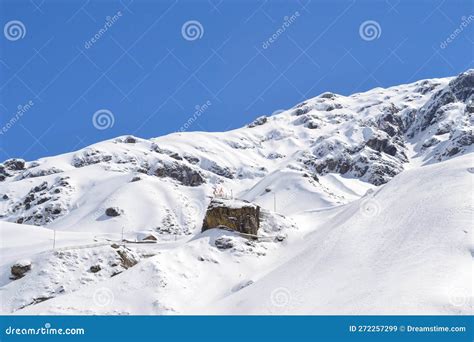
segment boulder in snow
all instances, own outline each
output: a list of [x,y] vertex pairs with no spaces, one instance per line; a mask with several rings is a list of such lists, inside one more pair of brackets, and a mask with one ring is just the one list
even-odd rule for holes
[[118,207],[110,207],[106,209],[105,214],[110,217],[113,217],[120,216],[122,212]]
[[32,265],[31,261],[27,260],[21,260],[16,262],[12,267],[11,265],[11,276],[10,278],[14,280],[19,279],[25,276],[26,273],[31,270]]
[[202,228],[203,231],[213,228],[220,228],[224,227],[230,230],[246,234],[256,235],[260,226],[260,206],[245,201],[237,200],[217,199],[213,199],[207,209]]

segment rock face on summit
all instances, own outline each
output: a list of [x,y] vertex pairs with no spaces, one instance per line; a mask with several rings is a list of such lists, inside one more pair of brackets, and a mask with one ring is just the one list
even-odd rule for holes
[[202,228],[203,231],[213,228],[224,227],[242,233],[256,235],[260,226],[260,207],[254,204],[248,202],[237,200],[214,199],[210,203],[205,216]]

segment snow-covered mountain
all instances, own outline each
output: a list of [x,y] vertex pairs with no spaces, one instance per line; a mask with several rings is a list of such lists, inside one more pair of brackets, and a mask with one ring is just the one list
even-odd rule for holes
[[[176,133],[149,140],[126,136],[98,143],[73,153],[28,162],[15,158],[0,164],[0,292],[3,313],[114,314],[222,313],[255,314],[393,313],[404,314],[471,313],[472,296],[472,230],[473,208],[472,187],[473,159],[474,69],[452,78],[434,79],[346,96],[326,92],[278,114],[260,117],[246,127],[223,133],[194,132]],[[230,210],[244,202],[258,210],[258,239],[220,228],[201,231],[208,206],[218,196]],[[145,237],[156,239],[156,243],[136,243]]]

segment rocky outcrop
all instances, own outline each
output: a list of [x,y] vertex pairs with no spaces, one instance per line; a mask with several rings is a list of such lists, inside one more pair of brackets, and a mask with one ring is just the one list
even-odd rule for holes
[[27,170],[21,174],[21,175],[19,179],[34,178],[38,177],[42,177],[63,172],[64,171],[60,169],[55,167],[50,167],[52,168],[42,169],[36,169]]
[[13,171],[17,171],[24,170],[25,168],[25,160],[21,159],[13,158],[15,159],[10,159],[5,161],[3,164],[4,167],[9,170]]
[[176,163],[169,163],[165,165],[159,166],[154,170],[154,175],[161,178],[168,177],[173,179],[179,182],[183,185],[188,186],[198,186],[206,182],[200,172],[188,166],[183,163]]
[[11,220],[20,224],[45,225],[66,214],[68,210],[68,200],[71,194],[74,189],[69,182],[69,177],[58,177],[55,181],[51,182],[44,181],[35,186],[20,200],[11,203],[10,208]]
[[11,268],[11,277],[9,277],[13,280],[19,279],[25,276],[25,274],[31,270],[32,263],[28,260],[21,260],[12,265]]
[[434,94],[431,98],[419,111],[419,119],[420,121],[419,126],[413,128],[423,131],[427,129],[430,125],[432,125],[444,118],[444,113],[448,105],[458,102],[469,103],[470,98],[474,95],[474,70],[469,70],[463,73],[462,73],[452,80],[447,87],[440,90]]
[[120,260],[120,265],[125,269],[127,269],[136,265],[140,260],[140,259],[139,255],[130,249],[124,246],[120,246],[116,251],[119,256]]
[[254,204],[244,201],[236,200],[214,199],[210,203],[203,221],[202,232],[212,228],[223,228],[246,234],[257,235],[260,224],[260,207]]
[[215,246],[219,249],[225,250],[226,249],[230,249],[234,247],[233,239],[229,237],[218,237],[214,242]]
[[116,207],[110,207],[106,209],[105,214],[109,217],[116,217],[121,215],[122,211],[120,208]]
[[23,159],[13,158],[14,159],[9,159],[4,162],[0,165],[0,181],[4,181],[6,178],[14,176],[16,173],[25,169],[25,162]]
[[102,151],[90,148],[83,151],[82,153],[74,155],[72,163],[74,167],[79,168],[87,166],[104,162],[108,162],[112,160],[112,155]]
[[254,121],[246,126],[249,128],[251,128],[263,125],[263,124],[267,123],[268,119],[266,116],[261,116],[257,118]]
[[128,136],[124,138],[123,142],[126,143],[132,144],[137,142],[137,139],[135,137],[131,136]]
[[99,265],[92,265],[89,270],[92,273],[96,273],[100,271],[101,270],[101,266]]

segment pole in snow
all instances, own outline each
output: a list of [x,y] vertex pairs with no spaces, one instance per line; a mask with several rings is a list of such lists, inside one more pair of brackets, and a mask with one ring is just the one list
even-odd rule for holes
[[53,229],[53,251],[55,249],[55,245],[56,235],[56,231],[57,230]]

